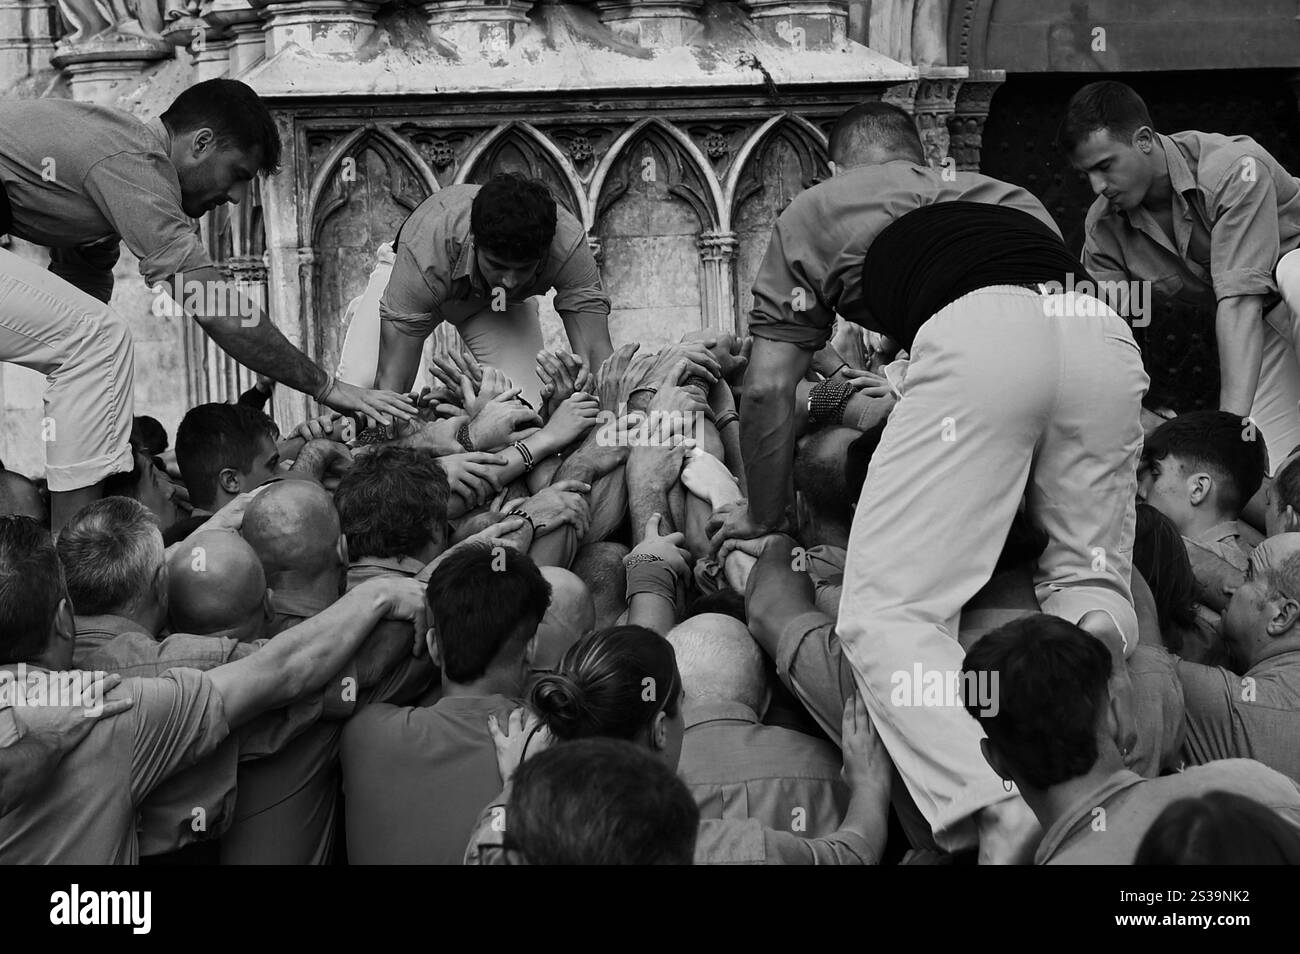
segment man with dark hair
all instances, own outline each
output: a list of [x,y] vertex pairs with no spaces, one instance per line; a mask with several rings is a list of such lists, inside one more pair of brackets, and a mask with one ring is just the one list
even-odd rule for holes
[[443,696],[432,708],[369,705],[351,719],[343,733],[342,754],[350,861],[363,864],[460,864],[479,811],[501,791],[494,743],[487,727],[490,714],[505,724],[526,678],[538,628],[551,601],[550,587],[533,561],[509,547],[476,544],[447,555],[430,577],[427,593],[433,626],[428,639],[429,653],[442,670]]
[[[383,281],[383,256],[366,294],[349,306],[356,329],[350,331],[349,347],[361,347],[365,329],[379,326],[377,380],[361,382],[404,391],[415,382],[423,343],[443,320],[454,324],[476,361],[502,371],[534,407],[540,407],[536,359],[544,347],[536,297],[556,289],[554,305],[565,326],[571,350],[593,374],[613,351],[608,328],[610,305],[583,224],[557,204],[543,183],[500,173],[484,185],[452,185],[433,194],[408,217],[395,240],[391,276]],[[368,362],[358,361],[356,374],[363,379],[370,374]]]
[[166,529],[164,542],[169,545],[185,537],[217,511],[243,493],[253,489],[274,476],[279,465],[279,453],[275,439],[275,425],[264,413],[242,405],[216,402],[196,406],[187,411],[177,430],[176,443],[177,464],[189,494],[194,515]]
[[46,526],[49,522],[48,510],[36,484],[28,478],[12,471],[0,470],[0,515],[16,514],[31,517]]
[[1300,458],[1294,453],[1281,465],[1266,485],[1265,507],[1266,535],[1270,537],[1280,533],[1300,531]]
[[1153,293],[1214,312],[1221,372],[1219,408],[1240,418],[1251,415],[1276,453],[1300,442],[1300,366],[1296,359],[1296,315],[1300,300],[1300,255],[1284,268],[1281,260],[1300,245],[1300,183],[1252,138],[1189,131],[1157,134],[1144,102],[1133,89],[1119,82],[1105,81],[1085,85],[1071,98],[1057,140],[1075,169],[1086,175],[1097,198],[1087,215],[1083,264],[1121,314],[1134,281],[1154,283]]
[[1300,825],[1300,791],[1295,782],[1254,760],[1237,758],[1217,761],[1168,776],[1147,780],[1125,768],[1116,739],[1115,701],[1109,691],[1112,661],[1103,644],[1072,624],[1059,618],[1038,614],[1008,624],[984,636],[966,655],[957,688],[968,713],[980,723],[988,737],[979,743],[988,763],[997,774],[1015,783],[1045,831],[1034,858],[1037,864],[1131,864],[1142,835],[1170,802],[1216,790],[1239,793],[1274,809],[1294,825]]
[[50,383],[45,395],[47,470],[53,496],[53,525],[60,528],[82,505],[100,496],[104,478],[130,468],[134,359],[132,337],[127,321],[109,306],[120,242],[139,258],[141,272],[150,285],[163,287],[235,361],[310,395],[340,411],[409,418],[414,410],[405,398],[340,383],[291,344],[252,299],[233,288],[210,257],[192,221],[221,204],[242,202],[255,175],[274,172],[280,157],[280,138],[267,108],[249,86],[231,79],[213,79],[185,90],[162,116],[146,123],[121,110],[54,97],[0,102],[0,231],[51,249],[51,270],[0,248],[0,288],[4,288],[5,308],[0,325],[0,359],[44,372]]
[[[358,649],[375,624],[385,617],[414,621],[417,632],[424,629],[426,612],[419,584],[403,580],[378,580],[369,582],[320,615],[284,633],[257,651],[205,671],[187,667],[170,669],[155,678],[126,678],[108,699],[130,697],[135,706],[118,718],[97,722],[84,742],[63,759],[43,797],[26,802],[0,820],[0,854],[9,863],[134,863],[138,856],[137,816],[142,802],[165,780],[216,751],[231,731],[263,713],[320,691]],[[12,679],[25,666],[28,683],[34,678],[55,682],[78,679],[73,662],[76,643],[73,616],[58,555],[49,533],[26,517],[0,518],[0,668]],[[171,822],[189,828],[188,812],[172,815]]]
[[566,742],[552,747],[525,761],[515,773],[507,810],[511,821],[506,844],[531,865],[692,865],[700,814],[687,787],[662,761],[632,743],[617,739],[593,738]]
[[359,457],[341,480],[334,496],[352,562],[348,577],[351,584],[379,573],[398,572],[412,577],[450,544],[447,509],[450,495],[446,475],[434,452],[425,449],[384,446]]
[[1251,423],[1224,411],[1207,410],[1179,415],[1161,425],[1146,438],[1139,471],[1138,499],[1153,506],[1171,520],[1181,533],[1196,566],[1198,549],[1214,556],[1241,572],[1245,570],[1250,548],[1244,541],[1238,519],[1247,501],[1251,499],[1264,481],[1268,451],[1263,437]]

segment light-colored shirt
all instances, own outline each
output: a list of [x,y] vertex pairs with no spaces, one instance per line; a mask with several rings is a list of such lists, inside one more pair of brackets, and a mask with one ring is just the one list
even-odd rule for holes
[[1241,573],[1245,572],[1248,566],[1250,553],[1252,548],[1245,544],[1237,521],[1226,521],[1215,526],[1204,532],[1193,537],[1184,537],[1184,542],[1191,559],[1195,548],[1199,548],[1219,558]]
[[[426,338],[441,320],[457,325],[492,306],[494,293],[478,271],[470,219],[472,203],[481,185],[454,185],[433,194],[414,211],[401,228],[392,273],[380,303],[380,320],[393,323],[406,334]],[[605,321],[610,313],[610,299],[602,288],[599,271],[581,223],[562,207],[557,207],[556,233],[545,260],[530,283],[512,294],[515,302],[556,289],[554,308],[564,319],[585,314]]]
[[214,752],[229,733],[221,696],[204,673],[191,669],[172,669],[158,678],[126,678],[107,698],[132,697],[134,706],[114,718],[98,721],[84,741],[64,757],[41,796],[27,801],[0,819],[0,857],[8,864],[135,864],[138,860],[137,809],[163,781]]
[[741,703],[691,702],[685,709],[685,730],[678,773],[693,795],[702,819],[756,820],[765,828],[792,832],[806,838],[828,835],[839,828],[850,794],[840,777],[842,760],[838,751],[826,741],[784,728],[762,725],[756,713]]
[[1099,196],[1086,215],[1083,264],[1097,281],[1151,280],[1154,296],[1183,299],[1209,308],[1227,298],[1250,295],[1266,296],[1266,308],[1276,302],[1275,266],[1281,255],[1300,246],[1300,182],[1250,137],[1188,131],[1156,136],[1167,160],[1172,192],[1174,238],[1169,238],[1146,209],[1112,210],[1105,198]]
[[140,272],[149,284],[164,281],[176,273],[213,264],[199,236],[196,222],[183,212],[180,180],[170,158],[171,138],[160,119],[144,122],[119,109],[56,98],[0,101],[0,175],[13,208],[13,235],[56,250],[96,246],[112,254],[107,260],[110,271],[120,240],[140,261]]
[[934,203],[960,200],[1010,206],[1036,216],[1059,235],[1060,230],[1039,200],[1023,188],[975,173],[938,170],[905,159],[850,169],[800,193],[779,216],[753,287],[753,306],[749,316],[750,333],[769,340],[794,343],[807,350],[817,351],[830,339],[836,313],[861,325],[866,317],[861,286],[862,271],[867,249],[881,231],[907,212]]
[[1182,753],[1194,765],[1219,759],[1248,758],[1256,760],[1300,782],[1300,651],[1277,654],[1252,667],[1241,677],[1227,669],[1180,661],[1176,668],[1184,693],[1186,728]]
[[1095,790],[1078,799],[1044,835],[1035,855],[1035,864],[1090,864],[1131,865],[1145,834],[1163,810],[1175,801],[1220,791],[1243,795],[1279,813],[1287,822],[1300,827],[1300,791],[1296,783],[1261,763],[1246,759],[1226,759],[1158,778],[1146,779],[1128,770],[1118,771]]

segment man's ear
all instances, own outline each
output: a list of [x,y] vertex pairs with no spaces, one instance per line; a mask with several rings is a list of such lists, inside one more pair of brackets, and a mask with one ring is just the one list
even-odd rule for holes
[[239,472],[234,468],[224,468],[219,471],[217,479],[219,488],[228,493],[237,496],[242,492],[242,481]]
[[215,148],[216,144],[216,138],[212,128],[202,127],[190,133],[190,152],[196,158]]
[[525,646],[523,656],[523,661],[525,668],[531,666],[536,654],[537,644],[538,638],[535,630],[533,635],[529,638]]
[[272,600],[273,591],[271,588],[267,588],[264,593],[262,602],[263,606],[264,619],[270,621],[274,616]]
[[1134,133],[1130,144],[1139,149],[1146,154],[1150,154],[1154,148],[1156,141],[1156,132],[1149,126],[1140,126]]
[[839,173],[839,169],[836,163],[832,160],[828,160],[827,165],[830,171],[832,177]]
[[668,740],[668,731],[667,727],[668,717],[664,710],[660,710],[656,715],[650,729],[649,740],[651,748],[656,752],[664,750],[667,746]]
[[1000,777],[1004,779],[1009,778],[1010,774],[1006,770],[1000,754],[992,744],[987,737],[980,739],[980,745],[981,753],[992,770]]
[[341,566],[346,567],[349,565],[349,555],[346,534],[340,533],[336,545],[336,552]]
[[58,642],[66,642],[71,643],[75,641],[75,628],[74,609],[69,599],[65,597],[59,601],[52,627],[52,631]]
[[1282,513],[1282,520],[1284,531],[1289,532],[1295,532],[1300,530],[1300,517],[1289,504]]
[[1194,507],[1206,504],[1210,497],[1214,487],[1214,481],[1212,476],[1205,472],[1190,474],[1187,479],[1188,502]]
[[426,632],[425,638],[431,663],[435,666],[441,668],[442,664],[439,642],[434,627],[431,625]]

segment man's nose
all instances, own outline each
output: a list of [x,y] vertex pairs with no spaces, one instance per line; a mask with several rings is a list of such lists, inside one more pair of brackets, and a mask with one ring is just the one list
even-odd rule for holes
[[234,204],[238,204],[242,202],[247,195],[248,189],[248,182],[241,182],[232,186],[226,193],[225,201]]
[[1095,195],[1100,195],[1105,189],[1106,183],[1104,178],[1098,174],[1090,173],[1089,178],[1090,186]]

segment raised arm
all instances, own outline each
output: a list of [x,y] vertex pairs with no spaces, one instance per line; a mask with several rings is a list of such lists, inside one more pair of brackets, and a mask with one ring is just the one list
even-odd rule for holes
[[357,652],[365,638],[382,618],[412,621],[418,634],[427,628],[423,586],[415,580],[384,577],[366,581],[319,614],[278,635],[257,652],[209,671],[208,676],[222,695],[227,722],[233,728],[267,710],[281,706],[322,687]]

